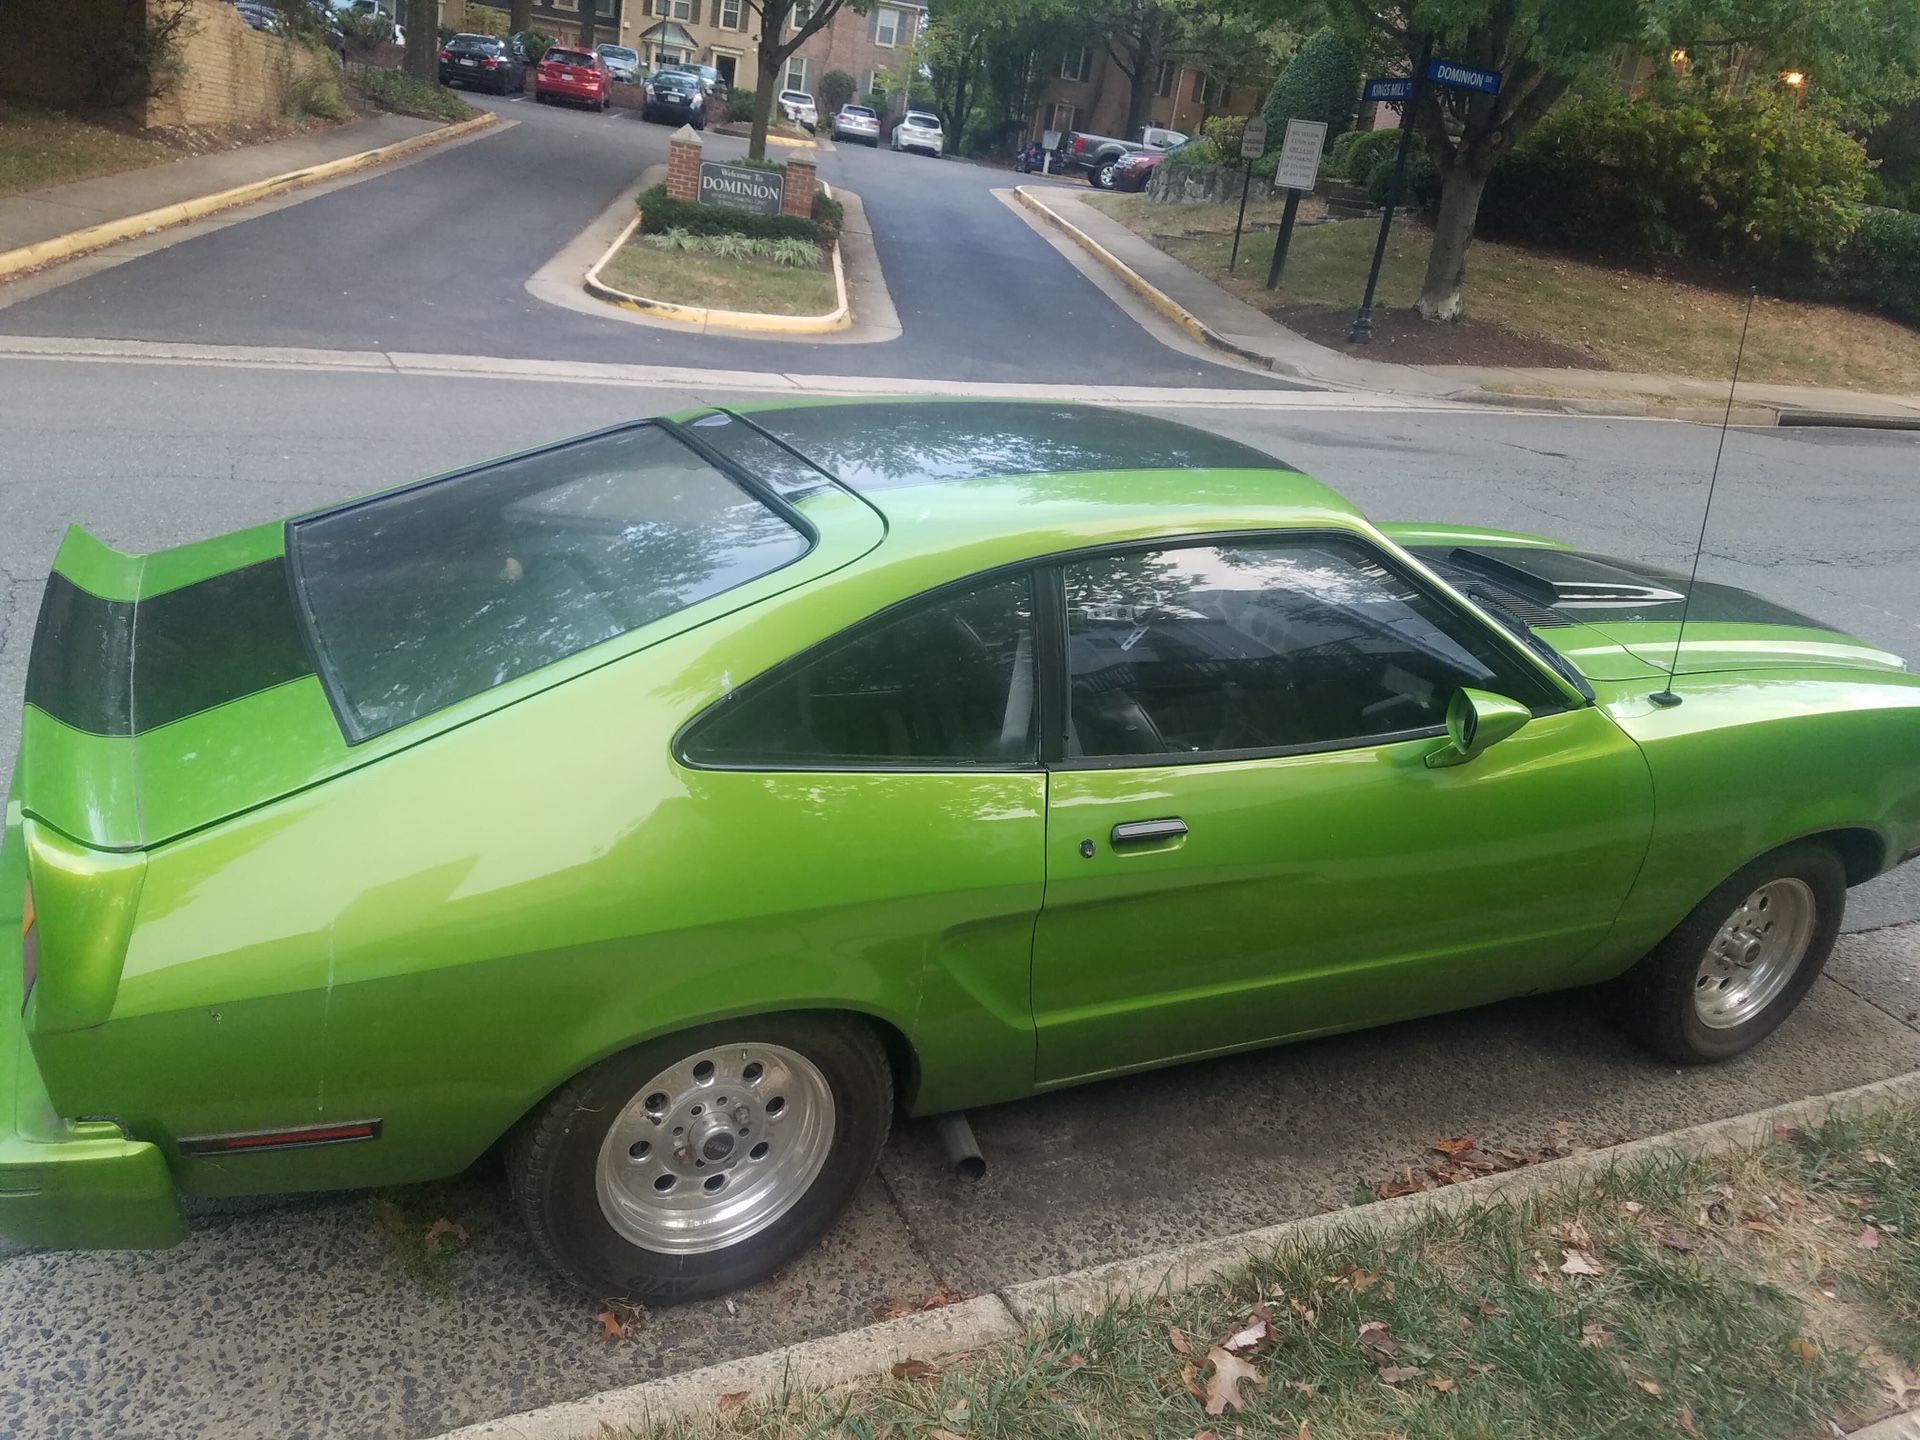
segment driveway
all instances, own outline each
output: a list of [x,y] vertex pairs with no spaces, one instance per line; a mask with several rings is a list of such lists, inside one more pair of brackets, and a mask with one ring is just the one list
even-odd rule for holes
[[[1469,1133],[1489,1145],[1538,1146],[1557,1123],[1573,1142],[1596,1146],[1920,1068],[1920,927],[1902,925],[1848,935],[1800,1013],[1758,1051],[1724,1067],[1679,1071],[1648,1058],[1601,1022],[1584,994],[1536,999],[1113,1082],[974,1114],[992,1174],[976,1190],[944,1177],[930,1126],[902,1126],[855,1210],[822,1247],[754,1291],[649,1315],[629,1339],[602,1339],[593,1304],[539,1267],[511,1217],[495,1170],[380,1197],[354,1193],[202,1209],[185,1245],[152,1255],[15,1253],[0,1260],[0,1434],[17,1437],[409,1437],[862,1324],[879,1309],[951,1288],[973,1291],[1338,1206],[1409,1164],[1435,1139]],[[142,551],[215,533],[543,439],[686,403],[690,396],[598,387],[128,364],[0,362],[0,423],[10,463],[1,473],[0,774],[10,753],[32,611],[59,522],[78,519],[109,542]],[[1255,414],[1241,407],[1176,416],[1233,433],[1317,473],[1380,515],[1499,523],[1671,561],[1687,551],[1715,435],[1697,426],[1504,415]],[[1910,584],[1920,533],[1909,437],[1773,431],[1732,436],[1704,576],[1759,586],[1908,654],[1920,647],[1920,601]],[[1854,893],[1853,923],[1887,925],[1920,917],[1919,876],[1900,872]],[[463,1225],[471,1241],[450,1258],[419,1264],[410,1241],[441,1217]]]
[[[10,306],[0,290],[0,334],[482,354],[502,357],[951,379],[1304,388],[1187,356],[1153,338],[989,192],[1015,182],[1011,171],[861,148],[820,152],[820,174],[861,194],[904,331],[893,341],[856,345],[688,335],[562,309],[531,297],[524,282],[666,153],[670,129],[619,110],[606,113],[536,105],[530,97],[469,99],[515,123],[509,128],[228,228],[216,229]],[[745,140],[708,134],[705,153],[724,158],[744,154]]]

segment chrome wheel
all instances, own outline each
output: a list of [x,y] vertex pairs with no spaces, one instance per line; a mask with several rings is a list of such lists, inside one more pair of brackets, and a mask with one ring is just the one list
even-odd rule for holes
[[1707,947],[1694,982],[1694,1003],[1700,1023],[1715,1029],[1730,1029],[1752,1020],[1780,994],[1804,963],[1815,929],[1818,907],[1812,888],[1801,879],[1789,877],[1769,881],[1750,894],[1724,922]]
[[837,1128],[832,1091],[819,1069],[801,1053],[781,1046],[748,1042],[702,1050],[663,1071],[638,1090],[610,1127],[598,1155],[596,1187],[602,1215],[625,1239],[648,1250],[678,1254],[707,1253],[739,1243],[772,1225],[808,1191],[826,1162]]

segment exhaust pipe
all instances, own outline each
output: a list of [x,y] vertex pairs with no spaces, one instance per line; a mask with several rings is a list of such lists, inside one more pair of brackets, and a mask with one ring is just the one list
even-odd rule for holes
[[988,1170],[967,1118],[963,1111],[939,1116],[937,1123],[940,1137],[948,1166],[957,1179],[970,1184],[981,1182]]

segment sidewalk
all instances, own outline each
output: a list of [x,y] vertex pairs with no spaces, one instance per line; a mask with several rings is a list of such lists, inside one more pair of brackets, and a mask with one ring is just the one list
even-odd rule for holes
[[[1039,192],[1022,185],[1015,192],[1028,209],[1065,232],[1197,339],[1281,374],[1333,387],[1433,400],[1465,401],[1584,414],[1650,416],[1718,422],[1726,408],[1726,383],[1682,377],[1598,370],[1401,364],[1360,359],[1305,339],[1233,296],[1085,202],[1085,196],[1051,187]],[[1920,428],[1920,396],[1879,395],[1827,388],[1741,383],[1732,419],[1745,424],[1854,424]]]

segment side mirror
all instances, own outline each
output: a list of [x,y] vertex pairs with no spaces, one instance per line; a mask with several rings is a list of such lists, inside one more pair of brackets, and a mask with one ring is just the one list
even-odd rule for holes
[[1426,764],[1433,769],[1466,763],[1524,727],[1532,717],[1527,707],[1500,695],[1463,687],[1454,696],[1449,704],[1446,722],[1449,743],[1426,757]]

